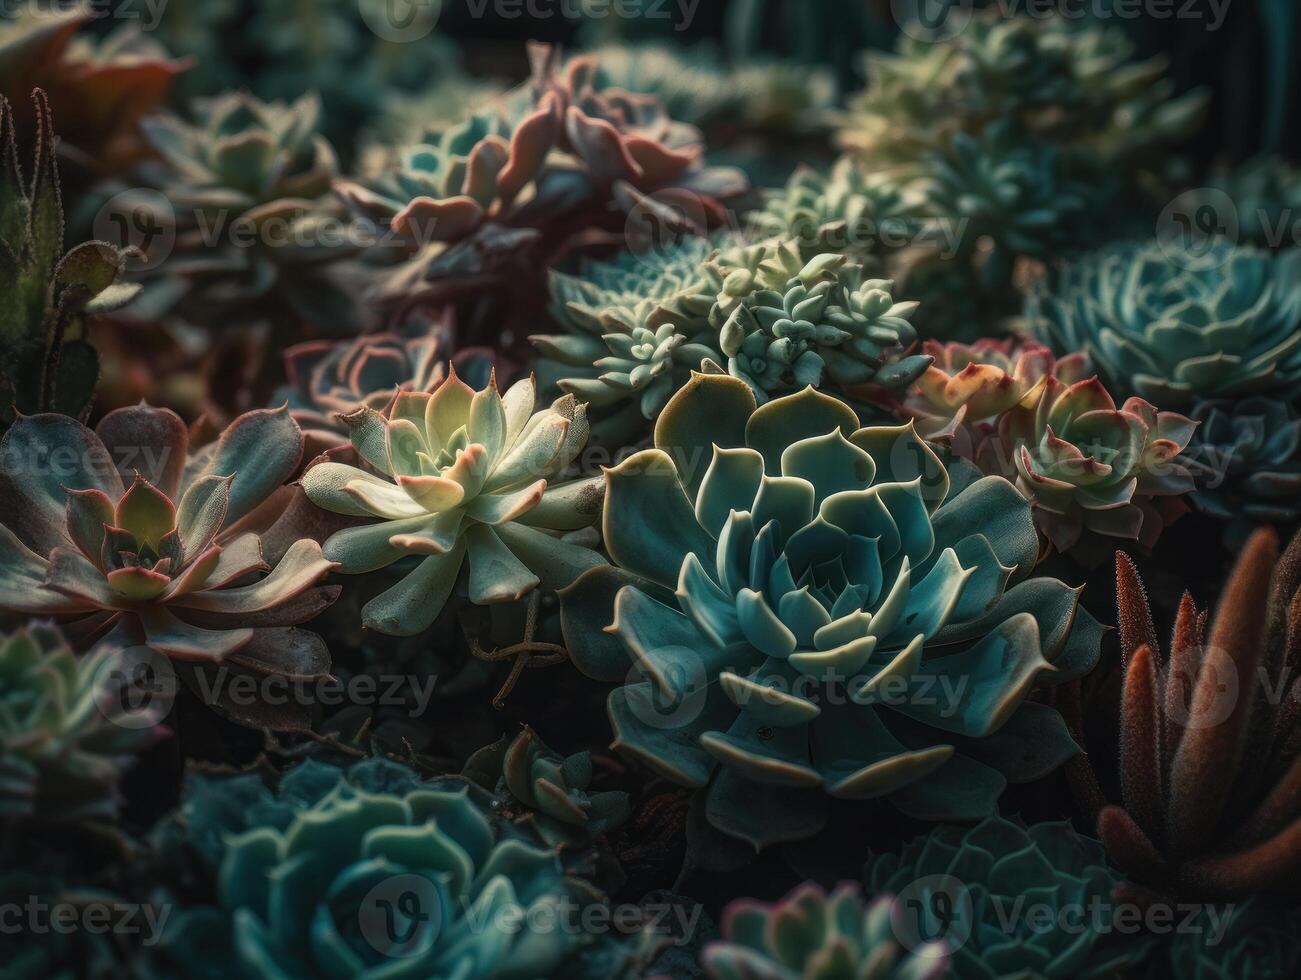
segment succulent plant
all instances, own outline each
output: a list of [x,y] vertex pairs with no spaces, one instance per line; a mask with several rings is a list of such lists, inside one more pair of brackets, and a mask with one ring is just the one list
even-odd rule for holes
[[1176,980],[1234,980],[1245,976],[1262,980],[1287,980],[1301,971],[1301,944],[1297,932],[1301,919],[1296,911],[1279,908],[1254,897],[1240,903],[1223,906],[1208,906],[1186,930],[1177,930],[1171,942],[1169,957],[1170,975]]
[[1200,423],[1188,450],[1197,484],[1189,499],[1196,508],[1225,522],[1224,540],[1236,550],[1256,526],[1270,524],[1286,528],[1301,522],[1301,419],[1288,403],[1265,397],[1250,397],[1237,401],[1222,400],[1199,403],[1190,416]]
[[901,945],[893,925],[900,912],[893,896],[882,895],[865,904],[857,884],[843,883],[829,894],[817,884],[804,883],[778,902],[767,904],[745,899],[732,902],[725,910],[721,925],[723,939],[706,946],[701,962],[711,980],[812,980],[823,977],[841,976],[872,980],[907,978],[911,980],[938,980],[948,974],[948,948],[942,943],[927,943],[911,950]]
[[942,826],[905,844],[900,852],[872,856],[863,870],[869,893],[905,891],[922,899],[909,907],[918,931],[952,945],[951,975],[956,978],[1042,977],[1048,980],[1114,977],[1143,963],[1151,943],[1127,930],[1111,892],[1119,880],[1096,841],[1075,833],[1068,823],[1041,823],[1027,827],[995,815],[970,828]]
[[573,394],[589,406],[595,438],[601,444],[627,442],[644,429],[706,357],[720,358],[707,320],[714,301],[705,264],[717,247],[710,240],[693,235],[667,248],[641,253],[625,253],[608,262],[586,264],[577,275],[551,272],[552,316],[567,332],[532,336],[530,340],[539,352],[538,377],[544,391],[554,389]]
[[496,795],[504,804],[508,813],[522,809],[526,820],[549,846],[580,845],[615,830],[626,821],[630,813],[628,794],[620,791],[589,792],[594,773],[591,753],[585,751],[564,757],[548,748],[531,728],[527,726],[513,739],[505,737],[473,754],[467,762],[463,774]]
[[1059,551],[1096,552],[1097,544],[1083,533],[1140,540],[1150,548],[1167,524],[1184,512],[1179,497],[1193,489],[1191,465],[1181,456],[1192,436],[1196,423],[1176,413],[1160,412],[1141,399],[1131,398],[1119,407],[1095,376],[1088,376],[1089,362],[1084,354],[1073,354],[1058,362],[1042,345],[984,341],[971,346],[930,344],[925,348],[937,361],[917,384],[902,410],[917,421],[921,434],[972,461],[986,474],[1010,478],[1033,505],[1036,523],[1050,544]]
[[[1180,603],[1170,646],[1162,653],[1139,573],[1123,552],[1116,555],[1117,593],[1123,684],[1119,702],[1119,795],[1111,797],[1084,755],[1070,769],[1077,795],[1093,817],[1111,861],[1136,883],[1154,890],[1217,899],[1239,899],[1258,894],[1297,895],[1297,868],[1301,866],[1300,821],[1290,800],[1300,763],[1301,732],[1294,712],[1301,688],[1294,678],[1301,570],[1301,537],[1295,538],[1280,559],[1276,533],[1267,527],[1254,533],[1242,549],[1212,617],[1198,611],[1187,592]],[[1068,709],[1073,727],[1080,731],[1080,699]]]
[[137,195],[156,230],[155,240],[173,254],[160,256],[145,303],[154,315],[173,313],[190,323],[223,328],[241,317],[292,316],[323,329],[355,331],[361,320],[354,298],[338,279],[337,260],[359,251],[362,244],[349,235],[344,210],[331,191],[338,165],[332,146],[318,133],[322,102],[312,93],[290,104],[262,102],[241,91],[194,103],[195,124],[169,113],[145,121],[145,133],[162,163],[141,169],[144,182],[162,193]]
[[1198,399],[1239,398],[1250,394],[1290,393],[1301,375],[1301,251],[1276,256],[1216,239],[1199,246],[1163,240],[1145,244],[1124,244],[1107,248],[1066,267],[1057,283],[1032,293],[1026,308],[1027,327],[1059,351],[1089,350],[1110,389],[1138,395],[1170,409],[1188,409]]
[[[1185,212],[1197,219],[1199,213],[1212,215],[1216,226],[1223,226],[1231,215],[1219,213],[1226,203],[1232,206],[1232,215],[1237,232],[1237,240],[1264,248],[1285,248],[1297,245],[1296,222],[1301,209],[1301,170],[1282,157],[1262,154],[1230,169],[1221,169],[1209,178],[1209,187],[1199,189],[1186,201]],[[1200,211],[1208,205],[1211,211]]]
[[33,819],[43,822],[113,820],[119,805],[117,783],[137,752],[152,743],[159,735],[151,726],[118,723],[119,694],[107,668],[112,651],[107,648],[78,660],[55,628],[37,623],[0,636],[0,793],[0,820]]
[[[302,342],[284,351],[285,369],[289,384],[285,393],[291,414],[305,432],[308,446],[303,458],[312,459],[322,451],[349,443],[348,427],[342,418],[365,406],[380,412],[387,409],[399,391],[431,392],[446,379],[447,353],[454,345],[452,317],[444,316],[429,322],[420,321],[401,331],[362,335],[352,340]],[[495,359],[491,351],[471,347],[457,353],[451,360],[461,378],[472,378],[474,388],[484,387]]]
[[889,245],[908,241],[917,230],[917,196],[886,173],[870,171],[852,156],[842,156],[826,175],[806,165],[799,166],[782,189],[767,193],[764,208],[750,218],[755,229],[766,236],[797,240],[806,259],[823,252],[848,252],[856,256],[884,252]]
[[557,926],[545,931],[530,922],[558,923],[565,903],[581,894],[562,871],[556,853],[495,825],[470,786],[450,780],[423,782],[406,766],[376,758],[342,771],[320,763],[306,762],[282,776],[278,796],[251,782],[231,789],[255,800],[252,812],[233,821],[204,817],[207,838],[194,841],[215,863],[216,906],[183,908],[165,936],[162,955],[186,976],[209,977],[236,963],[242,976],[278,980],[346,971],[350,977],[379,978],[400,969],[414,976],[512,978],[553,974],[581,941],[574,931]]
[[913,382],[931,362],[928,356],[906,354],[917,338],[909,319],[917,305],[912,302],[896,302],[891,294],[893,281],[868,278],[863,267],[842,254],[822,253],[805,262],[796,241],[738,247],[721,253],[708,264],[719,289],[710,317],[729,374],[746,382],[758,400],[808,385],[834,384],[846,388],[902,389]]
[[566,539],[566,534],[588,527],[598,518],[601,498],[599,479],[556,482],[587,444],[586,410],[570,394],[535,414],[535,384],[532,377],[516,383],[502,396],[494,380],[482,391],[475,393],[449,369],[448,377],[432,392],[401,391],[385,414],[365,406],[346,418],[356,453],[374,472],[332,460],[309,468],[302,480],[308,498],[320,508],[368,522],[337,532],[326,541],[323,553],[347,575],[376,571],[410,555],[420,561],[402,580],[363,607],[363,623],[373,629],[396,635],[414,635],[426,629],[441,612],[468,557],[470,600],[481,604],[516,600],[540,585],[551,590],[568,584],[582,571],[603,561],[594,551]]
[[17,107],[19,128],[41,128],[40,116],[25,113],[32,89],[44,89],[65,133],[59,151],[68,160],[96,175],[119,175],[150,152],[140,133],[141,119],[162,104],[175,78],[188,68],[187,62],[171,59],[161,46],[147,37],[138,25],[126,24],[100,38],[78,32],[100,16],[87,4],[52,5],[28,1],[7,12],[0,24],[0,93]]
[[[327,674],[330,656],[319,636],[291,628],[310,619],[337,598],[338,587],[316,584],[334,566],[314,540],[294,540],[281,555],[264,555],[259,533],[280,516],[284,498],[276,494],[298,466],[304,437],[285,409],[251,412],[237,419],[215,442],[190,453],[186,425],[172,412],[143,405],[109,413],[93,432],[72,419],[48,413],[21,417],[0,440],[0,500],[4,501],[5,524],[0,527],[0,552],[6,570],[0,580],[0,610],[58,618],[69,638],[81,644],[111,631],[129,645],[142,644],[160,655],[195,666],[229,663],[255,673],[311,678]],[[237,714],[234,703],[214,706]]]
[[1035,685],[1079,675],[1095,663],[1101,628],[1078,603],[1078,594],[1056,579],[1029,579],[1039,549],[1029,506],[1008,482],[957,467],[952,478],[910,426],[861,428],[848,405],[811,389],[758,406],[748,385],[724,375],[698,375],[672,399],[657,421],[655,445],[608,471],[602,536],[614,564],[589,571],[562,593],[562,620],[572,660],[591,677],[626,682],[608,698],[618,748],[678,785],[707,789],[705,812],[710,826],[756,847],[807,837],[822,827],[828,799],[886,798],[912,817],[970,819],[992,813],[1005,784],[1046,774],[1077,750],[1054,711],[1025,700]]
[[360,214],[390,224],[393,231],[419,247],[412,258],[380,284],[375,298],[408,306],[487,280],[500,279],[511,267],[538,248],[544,256],[564,249],[573,236],[584,230],[628,230],[630,211],[674,229],[688,227],[699,230],[722,223],[722,200],[743,193],[747,183],[740,172],[703,166],[699,132],[669,118],[655,99],[601,86],[598,61],[584,55],[562,66],[559,51],[541,43],[529,46],[532,75],[529,83],[494,106],[401,152],[397,168],[368,186],[342,181],[337,188]]
[[89,342],[89,317],[117,309],[134,299],[138,287],[115,282],[124,267],[126,255],[106,243],[92,240],[63,253],[63,211],[55,154],[55,138],[48,104],[41,91],[33,96],[38,125],[31,181],[25,181],[19,168],[13,112],[9,103],[0,97],[0,149],[3,186],[0,190],[0,241],[5,253],[0,276],[0,427],[9,424],[17,412],[58,411],[78,417],[87,412],[99,373],[99,358]]

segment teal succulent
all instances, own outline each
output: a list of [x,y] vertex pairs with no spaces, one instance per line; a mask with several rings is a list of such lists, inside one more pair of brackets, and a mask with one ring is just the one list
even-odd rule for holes
[[733,901],[725,911],[721,924],[723,939],[706,947],[701,962],[711,980],[820,980],[835,977],[852,977],[862,980],[937,980],[947,975],[949,950],[943,942],[927,943],[910,950],[899,943],[894,922],[902,913],[894,896],[882,895],[865,904],[857,885],[842,883],[830,894],[814,883],[800,885],[779,902],[767,904],[749,900]]
[[888,245],[905,242],[917,231],[917,195],[886,173],[872,172],[852,157],[843,156],[826,175],[808,166],[800,166],[781,190],[768,192],[764,208],[751,217],[754,228],[765,236],[798,240],[805,258],[824,252],[849,252],[862,255],[883,252]]
[[423,632],[440,614],[468,558],[468,598],[480,604],[517,600],[538,586],[557,589],[602,560],[595,552],[566,538],[596,522],[602,494],[598,479],[559,480],[588,443],[586,409],[569,394],[536,414],[534,379],[519,381],[502,396],[494,381],[477,393],[450,371],[434,392],[401,391],[384,414],[365,406],[348,416],[352,446],[368,469],[329,460],[307,470],[301,482],[310,501],[325,510],[366,521],[333,534],[323,548],[344,574],[370,573],[411,556],[419,561],[398,583],[368,602],[362,611],[363,624],[384,633],[407,636]]
[[708,265],[719,290],[710,317],[729,374],[747,383],[760,403],[772,395],[811,386],[837,385],[843,388],[875,387],[899,390],[912,383],[931,363],[931,357],[905,353],[916,342],[916,331],[909,322],[917,303],[894,301],[892,281],[867,277],[864,267],[842,254],[822,253],[805,262],[798,242],[786,241],[743,246],[721,252]]
[[1195,192],[1187,204],[1186,212],[1197,217],[1200,208],[1209,205],[1217,222],[1226,221],[1230,215],[1218,213],[1225,202],[1214,191],[1227,195],[1237,224],[1238,240],[1263,248],[1286,248],[1298,245],[1298,220],[1301,216],[1301,169],[1279,156],[1261,155],[1232,168],[1220,170],[1209,179],[1210,186]]
[[1301,521],[1301,419],[1288,403],[1265,397],[1249,397],[1236,402],[1223,400],[1199,403],[1190,415],[1200,423],[1188,451],[1194,461],[1197,486],[1189,498],[1196,508],[1225,522],[1225,540],[1232,546],[1240,545],[1257,525],[1268,524],[1290,527]]
[[190,838],[211,869],[215,905],[184,908],[169,926],[161,954],[189,977],[218,977],[235,966],[241,976],[270,980],[329,975],[376,978],[396,975],[523,980],[557,970],[580,942],[572,930],[531,928],[531,921],[559,922],[560,910],[580,893],[562,871],[556,854],[494,824],[472,787],[454,780],[423,782],[406,766],[375,758],[343,770],[307,761],[285,774],[275,795],[253,777],[205,781],[202,797],[233,793],[250,807],[242,812],[226,808],[215,818],[196,807],[194,791],[186,808],[197,823],[170,831]]
[[188,322],[211,327],[227,327],[233,318],[266,316],[268,305],[279,315],[297,317],[316,326],[352,331],[361,323],[355,300],[339,279],[336,262],[361,249],[348,233],[343,206],[331,193],[338,166],[333,148],[319,133],[323,105],[315,93],[303,96],[291,104],[263,102],[241,91],[194,103],[195,124],[170,114],[147,120],[144,132],[162,164],[141,169],[145,181],[164,195],[165,209],[155,195],[139,195],[142,206],[159,211],[152,219],[165,234],[158,241],[173,248],[148,278],[147,312],[156,315],[175,313]]
[[630,813],[628,794],[620,791],[589,791],[594,775],[591,753],[585,751],[564,757],[550,750],[530,727],[526,726],[513,740],[506,737],[478,751],[468,760],[463,774],[496,795],[508,812],[519,811],[550,846],[579,845],[595,839],[623,825]]
[[862,428],[848,405],[811,389],[758,406],[748,385],[724,375],[697,375],[668,405],[657,422],[655,445],[608,471],[602,536],[614,564],[587,572],[562,594],[562,620],[571,657],[589,676],[626,682],[608,697],[617,748],[679,785],[707,789],[704,812],[711,826],[756,847],[809,836],[822,827],[829,799],[885,798],[909,815],[927,819],[972,819],[991,814],[1007,782],[1037,778],[1078,752],[1057,712],[1026,700],[1035,686],[1087,673],[1097,658],[1101,628],[1062,581],[1029,577],[1039,550],[1030,506],[1009,482],[956,467],[951,476],[910,426]]
[[1298,937],[1301,914],[1272,905],[1258,898],[1250,898],[1241,903],[1222,906],[1207,906],[1188,929],[1176,930],[1169,952],[1169,966],[1173,980],[1235,980],[1248,977],[1254,980],[1288,980],[1301,972],[1301,941]]
[[152,744],[160,734],[153,726],[136,724],[134,717],[121,724],[127,713],[110,672],[111,651],[107,648],[78,660],[55,628],[37,623],[0,637],[0,820],[76,821],[113,820],[119,807],[118,782],[137,752]]
[[942,826],[904,845],[900,853],[872,856],[863,871],[869,893],[918,893],[918,930],[952,945],[951,975],[958,980],[1035,977],[1051,980],[1082,980],[1114,977],[1141,964],[1149,952],[1149,941],[1133,936],[1132,925],[1125,925],[1112,892],[1121,879],[1107,863],[1099,843],[1074,832],[1068,823],[1043,823],[1026,827],[994,815],[971,828]]
[[1199,248],[1166,241],[1112,246],[1068,266],[1055,284],[1032,293],[1026,310],[1027,327],[1060,352],[1088,350],[1111,389],[1133,393],[1169,409],[1189,408],[1198,399],[1237,398],[1253,394],[1290,394],[1301,377],[1301,252],[1293,251],[1279,256],[1217,240]]
[[710,240],[692,236],[667,248],[641,253],[626,253],[608,262],[586,264],[578,275],[551,273],[552,315],[567,333],[536,335],[529,339],[539,351],[538,376],[544,390],[555,388],[574,395],[588,406],[596,439],[601,443],[624,442],[648,425],[706,357],[719,358],[706,320],[714,302],[704,264],[717,247]]

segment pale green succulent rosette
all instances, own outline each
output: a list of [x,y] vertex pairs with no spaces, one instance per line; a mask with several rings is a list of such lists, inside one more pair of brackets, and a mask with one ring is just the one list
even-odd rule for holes
[[353,447],[366,469],[335,461],[322,462],[305,472],[302,483],[308,498],[322,509],[366,521],[333,534],[323,547],[345,574],[362,574],[387,567],[404,558],[415,557],[419,562],[401,581],[366,604],[361,613],[365,626],[396,636],[417,635],[434,622],[452,592],[467,559],[469,600],[482,604],[517,600],[540,585],[552,589],[569,584],[579,573],[603,561],[596,552],[565,537],[590,526],[600,513],[600,478],[557,482],[588,442],[586,411],[570,394],[536,414],[534,379],[518,382],[502,395],[494,381],[477,393],[449,370],[449,376],[433,393],[402,391],[384,415],[367,406],[346,417]]
[[1275,255],[1217,240],[1200,247],[1185,247],[1170,241],[1118,245],[1096,253],[1062,270],[1057,285],[1032,293],[1027,306],[1027,326],[1058,351],[1088,350],[1112,389],[1136,394],[1166,409],[1187,409],[1198,399],[1239,398],[1255,394],[1292,394],[1301,376],[1301,251]]
[[788,241],[742,246],[723,251],[708,264],[719,291],[709,319],[717,331],[727,373],[747,383],[758,402],[808,385],[856,388],[869,385],[899,391],[914,381],[932,362],[929,356],[905,354],[918,336],[909,321],[918,304],[894,301],[892,281],[867,277],[865,268],[842,254],[822,253],[805,262],[798,242]]
[[538,377],[544,391],[555,389],[572,394],[587,405],[593,416],[594,439],[601,443],[626,442],[644,429],[705,358],[720,358],[707,323],[713,299],[704,265],[718,244],[704,237],[690,237],[663,249],[624,254],[611,261],[586,264],[577,275],[551,272],[552,316],[567,332],[534,336],[529,339],[539,352]]
[[749,385],[724,375],[697,375],[668,405],[657,422],[655,445],[608,472],[603,531],[613,565],[590,571],[562,593],[562,619],[570,653],[578,667],[597,679],[626,682],[608,700],[618,748],[679,785],[706,789],[705,814],[713,828],[758,847],[814,835],[824,822],[828,799],[888,799],[907,814],[924,819],[973,819],[991,814],[1007,782],[1039,778],[1078,751],[1055,710],[1025,700],[1036,685],[1081,676],[1096,662],[1102,627],[1078,604],[1078,593],[1058,580],[1029,578],[1039,549],[1030,506],[1009,482],[961,467],[950,474],[910,426],[861,428],[848,405],[811,389],[758,406]]
[[746,899],[734,901],[725,910],[721,925],[724,939],[706,946],[701,963],[710,980],[830,980],[839,976],[859,980],[939,980],[949,972],[948,947],[942,942],[921,944],[910,950],[899,942],[893,921],[901,914],[894,896],[882,895],[865,903],[856,884],[842,883],[830,893],[808,881],[777,902],[769,904]]

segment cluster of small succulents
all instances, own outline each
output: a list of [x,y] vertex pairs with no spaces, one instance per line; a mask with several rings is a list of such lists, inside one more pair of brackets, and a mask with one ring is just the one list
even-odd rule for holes
[[[536,4],[461,7],[418,0],[226,0],[53,6],[25,0],[0,14],[0,975],[28,978],[651,980],[1293,978],[1301,963],[1301,680],[1301,251],[1290,227],[1299,184],[1292,160],[1180,146],[1206,105],[1115,29],[990,6],[729,0],[661,31],[665,3],[580,1],[573,48],[486,38],[497,18],[554,39]],[[1262,112],[1279,147],[1278,97]]]

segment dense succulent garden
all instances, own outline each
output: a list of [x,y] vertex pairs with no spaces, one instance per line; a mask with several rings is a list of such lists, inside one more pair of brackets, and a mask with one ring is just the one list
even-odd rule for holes
[[1232,30],[1232,44],[1186,49],[1157,15],[1018,13],[1019,5],[739,0],[714,5],[251,0],[0,4],[0,977],[172,980],[360,978],[430,980],[854,980],[1294,979],[1301,959],[1301,169],[1287,115],[1297,23],[1282,4],[1237,5],[1196,30]]

